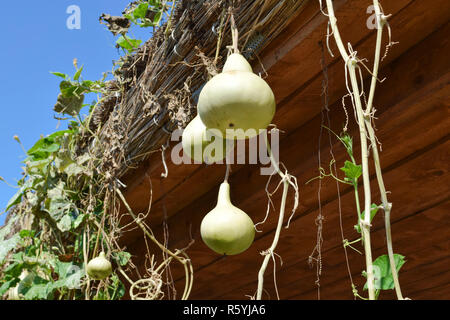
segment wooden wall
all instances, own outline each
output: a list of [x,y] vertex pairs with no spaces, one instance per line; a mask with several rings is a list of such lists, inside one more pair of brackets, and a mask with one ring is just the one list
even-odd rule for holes
[[[404,295],[413,299],[450,299],[449,240],[450,236],[449,131],[450,50],[449,35],[450,2],[446,0],[423,1],[417,0],[382,1],[385,13],[391,13],[390,23],[395,41],[399,41],[382,64],[380,76],[388,79],[379,85],[375,99],[377,135],[382,144],[381,163],[390,200],[393,204],[392,223],[394,250],[406,256],[407,261],[399,274]],[[318,174],[319,133],[323,117],[321,96],[323,76],[321,67],[322,47],[318,44],[325,39],[327,20],[318,11],[318,1],[310,1],[306,8],[260,56],[268,74],[267,79],[277,97],[277,111],[274,122],[281,130],[280,159],[298,180],[301,194],[300,205],[288,229],[284,229],[276,252],[282,257],[283,265],[278,264],[276,274],[281,299],[317,299],[316,269],[309,266],[308,258],[316,244],[316,220],[319,210],[318,192],[319,180],[304,184]],[[153,199],[152,210],[148,221],[158,238],[162,239],[162,221],[167,220],[170,248],[183,248],[193,236],[195,243],[188,251],[195,269],[195,279],[191,299],[246,299],[246,295],[253,295],[257,285],[257,274],[263,258],[259,253],[270,246],[276,225],[277,213],[273,211],[253,244],[243,255],[220,257],[205,246],[200,237],[199,227],[203,216],[215,206],[218,189],[225,172],[224,166],[186,165],[176,166],[169,162],[169,177],[162,180],[161,154],[156,154],[123,181],[128,185],[126,197],[136,212],[147,211],[151,188]],[[340,232],[339,202],[341,206],[343,231],[346,239],[353,240],[358,237],[352,226],[356,223],[354,198],[350,186],[340,185],[340,198],[334,180],[323,179],[320,193],[323,221],[322,275],[320,279],[321,299],[353,299]],[[339,28],[344,40],[351,42],[359,57],[366,57],[371,65],[376,32],[366,28],[366,10],[370,0],[335,0]],[[250,215],[255,222],[262,220],[266,211],[265,176],[260,176],[258,165],[233,165],[230,181],[233,203]],[[329,80],[329,116],[332,129],[339,133],[346,118],[340,99],[345,94],[344,65],[332,40],[333,58],[325,51]],[[372,223],[373,257],[386,253],[383,215],[379,214]],[[122,241],[135,256],[135,263],[142,264],[145,247],[142,236],[137,232],[128,232]],[[361,274],[365,257],[352,250],[347,250],[352,277],[360,292],[365,281]],[[329,134],[324,130],[321,141],[321,165],[327,167],[330,160]],[[346,151],[333,137],[331,146],[339,168],[346,159]],[[271,264],[266,272],[265,287],[271,299],[276,298],[273,282],[273,270]],[[355,154],[359,155],[359,141],[351,109],[349,130],[355,141]],[[180,290],[184,284],[182,270],[174,264],[171,272]],[[380,198],[371,166],[372,188],[375,202]],[[382,292],[381,299],[395,298],[394,292]],[[260,64],[254,63],[255,70],[260,72]],[[292,203],[293,194],[289,194],[288,203]],[[273,199],[279,204],[279,195]]]

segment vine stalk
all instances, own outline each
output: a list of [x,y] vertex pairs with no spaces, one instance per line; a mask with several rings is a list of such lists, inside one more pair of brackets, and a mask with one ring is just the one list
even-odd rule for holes
[[[372,148],[375,170],[385,216],[385,226],[388,255],[396,293],[398,299],[403,300],[404,299],[402,294],[395,262],[392,241],[390,216],[392,205],[388,200],[381,169],[377,143],[375,133],[370,119],[366,119],[365,124],[367,128]],[[372,74],[372,79],[366,113],[371,113],[373,106],[373,99],[375,92],[377,81],[380,59],[381,46],[383,31],[387,18],[382,12],[378,0],[373,0],[373,5],[375,10],[377,26],[377,36],[374,63]]]
[[326,0],[326,2],[330,26],[335,40],[341,55],[344,60],[349,73],[353,93],[352,98],[356,111],[360,134],[362,168],[364,192],[365,213],[364,220],[360,220],[361,231],[364,244],[366,264],[367,281],[370,300],[375,300],[375,295],[373,265],[370,236],[371,202],[371,193],[368,161],[369,153],[367,143],[367,134],[365,124],[365,117],[362,105],[360,92],[356,72],[358,62],[356,57],[348,55],[340,35],[337,25],[337,18],[335,17],[333,5],[331,0]]
[[[291,177],[288,173],[284,173],[280,170],[278,162],[274,158],[273,154],[270,147],[267,136],[267,132],[265,132],[265,140],[268,151],[270,158],[271,163],[274,168],[276,173],[281,177],[281,181],[283,184],[283,190],[279,215],[277,227],[275,233],[274,238],[271,245],[268,250],[263,253],[264,259],[258,274],[258,283],[256,299],[261,301],[262,297],[264,279],[264,275],[268,265],[270,258],[273,257],[276,248],[280,237],[281,229],[283,224],[285,212],[286,202],[289,187],[292,183],[291,181]],[[295,204],[293,212],[297,209]]]
[[[181,300],[187,300],[190,294],[192,288],[193,282],[193,269],[189,258],[185,254],[182,250],[178,250],[174,253],[168,249],[157,240],[141,221],[134,213],[120,190],[116,187],[115,190],[121,200],[124,204],[127,210],[136,223],[142,230],[146,236],[150,238],[162,251],[166,253],[172,258],[176,259],[179,263],[183,265],[185,272],[186,281],[184,291]],[[170,259],[166,259],[165,263],[170,262]],[[179,257],[178,254],[181,254],[185,257]]]
[[[356,69],[358,66],[358,61],[354,53],[348,55],[341,38],[337,26],[332,1],[326,0],[328,12],[329,22],[336,42],[342,57],[345,61],[349,72],[353,92],[352,97],[356,110],[361,137],[362,157],[365,200],[365,213],[370,212],[370,182],[368,179],[368,162],[369,150],[367,147],[367,137],[370,141],[371,147],[378,185],[385,214],[385,221],[386,237],[389,261],[397,297],[399,300],[403,300],[402,294],[398,278],[394,256],[391,231],[390,216],[392,205],[388,200],[381,169],[378,147],[374,129],[372,123],[373,102],[377,83],[381,52],[381,46],[384,26],[387,22],[388,16],[384,15],[382,11],[378,0],[373,0],[373,6],[375,11],[377,32],[374,61],[369,96],[365,109],[363,111],[356,74]],[[361,227],[366,254],[367,274],[369,293],[369,299],[375,299],[373,284],[373,271],[370,247],[370,229],[370,214],[366,214]]]

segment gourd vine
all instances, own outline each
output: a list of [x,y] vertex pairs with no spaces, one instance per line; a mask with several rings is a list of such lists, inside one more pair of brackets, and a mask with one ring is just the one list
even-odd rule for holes
[[[343,43],[339,31],[332,0],[325,0],[326,13],[323,6],[322,0],[319,0],[320,9],[328,19],[328,33],[325,38],[330,54],[334,56],[330,48],[329,38],[333,36],[340,54],[345,63],[345,78],[348,92],[346,96],[350,97],[358,126],[361,148],[361,165],[357,164],[353,151],[353,140],[347,132],[347,123],[344,127],[343,133],[339,136],[326,127],[344,146],[351,160],[345,162],[345,166],[341,169],[346,176],[341,180],[337,175],[334,158],[330,161],[329,175],[321,166],[319,180],[329,176],[341,183],[352,185],[354,192],[358,222],[355,226],[355,230],[362,236],[351,242],[343,238],[344,249],[351,248],[359,252],[353,245],[361,241],[364,247],[364,252],[366,263],[366,270],[362,273],[367,279],[366,286],[370,300],[377,299],[381,290],[395,289],[398,300],[404,299],[402,294],[398,277],[398,272],[405,261],[403,256],[394,253],[393,249],[390,222],[390,216],[392,205],[388,200],[381,169],[377,140],[373,124],[375,111],[374,104],[374,99],[378,78],[381,56],[381,47],[384,27],[388,29],[389,35],[389,42],[386,49],[385,57],[389,48],[395,43],[391,41],[391,31],[387,20],[389,16],[384,14],[378,1],[373,1],[376,16],[377,30],[373,69],[369,70],[364,64],[364,60],[360,59],[349,42],[347,48]],[[373,261],[372,254],[370,229],[372,220],[380,208],[384,211],[385,217],[386,238],[388,255],[381,256]],[[369,169],[369,158],[372,154],[382,205],[377,205],[372,203]],[[371,78],[369,97],[365,100],[363,77],[360,65],[369,71]],[[358,180],[361,176],[363,181],[363,207],[360,203],[359,188]],[[353,294],[357,297],[364,299],[357,291],[349,271]],[[373,273],[375,267],[377,274]]]
[[[98,81],[84,80],[82,74],[84,67],[80,67],[74,59],[75,72],[73,77],[59,72],[51,72],[61,79],[60,90],[54,109],[58,122],[67,121],[67,129],[56,132],[37,141],[31,149],[25,150],[18,136],[14,137],[26,154],[22,179],[18,181],[18,190],[7,205],[5,212],[9,213],[5,225],[0,231],[0,298],[19,300],[62,299],[75,300],[116,300],[128,296],[135,300],[163,299],[165,295],[164,288],[168,287],[168,296],[173,285],[163,280],[163,275],[174,261],[184,267],[185,285],[181,300],[189,297],[193,283],[193,268],[185,248],[172,251],[158,241],[145,221],[151,209],[153,191],[150,190],[149,212],[134,214],[121,191],[125,186],[117,177],[118,164],[124,155],[114,158],[113,150],[120,150],[121,137],[107,126],[103,113],[110,115],[114,124],[120,123],[124,115],[110,110],[121,103],[126,82],[121,80],[120,73],[126,59],[122,57],[115,63],[114,80],[107,80],[108,72]],[[116,35],[121,35],[117,41],[117,46],[125,51],[128,57],[138,48],[140,41],[126,36],[132,23],[140,27],[152,27],[155,31],[166,20],[166,35],[169,30],[176,1],[148,1],[140,0],[132,3],[121,18],[103,14],[100,19]],[[145,269],[132,263],[134,258],[119,242],[124,233],[138,227],[146,240],[155,244],[163,258],[158,262],[159,252],[147,250],[144,261]],[[84,100],[93,94],[99,95],[93,103],[84,104]],[[167,177],[167,169],[162,178]],[[81,115],[87,109],[86,116]],[[161,151],[164,157],[164,147]]]

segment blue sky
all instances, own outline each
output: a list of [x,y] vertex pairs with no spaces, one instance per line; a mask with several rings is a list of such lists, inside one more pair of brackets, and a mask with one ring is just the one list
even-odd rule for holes
[[[29,149],[42,135],[47,135],[57,130],[57,125],[52,108],[56,101],[60,79],[49,73],[51,70],[74,75],[73,59],[77,57],[79,66],[84,65],[83,78],[89,80],[97,80],[102,78],[102,73],[112,69],[112,61],[119,57],[119,53],[115,47],[115,37],[97,20],[102,13],[108,13],[119,16],[130,0],[58,0],[28,1],[5,1],[2,5],[3,12],[2,21],[3,28],[0,55],[0,109],[2,114],[0,124],[0,175],[13,185],[21,178],[21,161],[26,157],[19,144],[13,139],[13,135],[18,135],[25,148]],[[68,30],[66,22],[70,15],[65,12],[70,5],[77,5],[81,10],[81,30]],[[17,190],[0,181],[0,213]],[[131,35],[144,40],[149,39],[151,29],[134,30]],[[4,224],[5,214],[0,216],[0,225]],[[92,102],[91,98],[85,100],[85,104]],[[67,126],[63,124],[59,129],[63,129]]]

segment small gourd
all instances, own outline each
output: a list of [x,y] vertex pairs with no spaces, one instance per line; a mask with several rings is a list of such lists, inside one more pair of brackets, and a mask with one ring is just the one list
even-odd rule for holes
[[227,139],[241,139],[250,138],[257,135],[261,129],[266,129],[274,117],[276,106],[274,94],[268,84],[260,77],[253,73],[251,66],[241,54],[237,53],[233,53],[228,58],[224,66],[222,73],[218,74],[206,83],[199,96],[198,105],[198,112],[203,123],[209,128],[218,128]]
[[226,155],[227,151],[231,150],[232,142],[221,138],[221,133],[216,130],[207,128],[203,123],[198,114],[187,126],[183,132],[182,141],[183,151],[192,159],[198,163],[202,163],[204,162],[208,164],[214,163],[224,159]]
[[230,187],[228,183],[224,182],[220,186],[217,204],[215,208],[206,215],[202,221],[201,226],[201,235],[204,242],[208,247],[217,253],[228,255],[233,255],[241,253],[248,249],[253,242],[255,235],[255,229],[252,219],[243,211],[233,205],[230,199]]
[[112,272],[112,268],[111,263],[107,260],[104,252],[101,252],[98,257],[94,258],[95,259],[90,260],[87,266],[87,273],[89,277],[95,280],[102,280],[108,277]]

